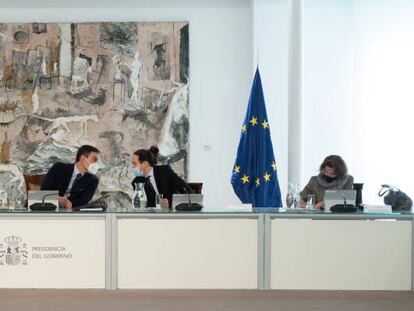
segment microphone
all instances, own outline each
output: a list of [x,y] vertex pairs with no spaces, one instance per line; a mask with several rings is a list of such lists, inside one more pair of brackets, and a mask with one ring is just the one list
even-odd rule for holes
[[339,189],[338,185],[337,187],[340,193],[341,194],[344,201],[344,208],[347,208],[346,196],[345,195],[342,190],[343,189]]
[[346,197],[343,191],[336,184],[336,187],[338,191],[341,195],[343,199],[344,203],[342,204],[336,204],[332,206],[330,210],[333,212],[343,213],[352,212],[356,212],[356,210],[357,210],[355,206],[351,204],[348,205],[347,202]]
[[58,195],[58,193],[53,193],[51,194],[47,194],[42,197],[42,201],[43,202],[39,203],[40,202],[34,203],[29,206],[31,210],[38,211],[53,211],[57,209],[57,207],[55,204],[47,202],[45,202],[45,198],[48,197]]
[[186,184],[183,188],[184,191],[187,195],[188,199],[188,203],[181,203],[179,204],[174,208],[178,211],[199,211],[204,207],[200,204],[191,202],[191,198],[190,194],[187,189]]
[[190,209],[192,204],[191,201],[191,197],[185,186],[183,188],[186,194],[187,194],[188,200],[188,209]]
[[[29,206],[31,210],[36,211],[53,211],[57,209],[57,206],[54,204],[49,202],[45,202],[45,198],[56,195],[60,196],[59,195],[59,193],[53,193],[51,194],[47,194],[42,197],[42,201],[41,203],[39,202],[34,203]],[[75,191],[70,191],[66,194],[72,195],[70,194],[76,194],[82,192],[83,192],[83,188],[82,188]]]

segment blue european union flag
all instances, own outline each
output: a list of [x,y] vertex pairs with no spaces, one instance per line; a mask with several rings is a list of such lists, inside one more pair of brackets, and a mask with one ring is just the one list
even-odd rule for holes
[[233,188],[236,194],[243,203],[252,203],[252,207],[282,207],[280,189],[277,174],[277,165],[274,156],[264,98],[259,69],[257,68],[250,95],[246,116],[241,131],[241,135],[231,181]]

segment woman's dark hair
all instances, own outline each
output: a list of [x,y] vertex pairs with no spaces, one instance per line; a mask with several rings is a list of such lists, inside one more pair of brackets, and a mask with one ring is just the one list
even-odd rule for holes
[[140,163],[141,162],[142,163],[146,161],[152,166],[156,165],[157,163],[157,158],[159,150],[156,146],[151,146],[151,147],[149,150],[145,149],[140,149],[134,152],[134,153],[138,158]]
[[336,155],[328,155],[324,160],[320,166],[320,171],[322,172],[326,166],[333,168],[335,171],[336,176],[340,179],[346,178],[347,174],[347,167],[345,162],[340,156]]
[[149,150],[153,155],[154,159],[154,163],[156,164],[158,163],[158,159],[159,149],[157,146],[151,146],[149,149]]

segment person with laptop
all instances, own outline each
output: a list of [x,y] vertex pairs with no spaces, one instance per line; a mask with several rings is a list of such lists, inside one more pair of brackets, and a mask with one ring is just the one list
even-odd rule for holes
[[97,163],[100,151],[95,147],[88,145],[83,145],[77,151],[75,163],[70,164],[66,163],[58,162],[53,165],[48,172],[41,186],[41,190],[55,190],[59,191],[59,206],[70,209],[82,205],[87,204],[92,198],[97,188],[99,181],[98,177],[95,175],[99,167]]
[[300,194],[301,196],[301,207],[304,208],[306,207],[308,195],[312,194],[315,195],[315,208],[322,208],[324,205],[324,195],[326,190],[352,190],[354,178],[348,174],[346,163],[339,155],[329,155],[324,160],[320,166],[320,171],[318,175],[311,177],[308,183]]
[[133,189],[136,183],[144,177],[145,179],[145,183],[144,187],[147,198],[147,207],[155,207],[156,195],[162,195],[163,197],[160,205],[164,208],[171,208],[172,204],[172,199],[173,193],[191,193],[191,189],[184,180],[175,173],[169,165],[157,165],[157,159],[159,150],[156,146],[152,146],[149,150],[145,149],[140,149],[134,152],[131,158],[131,162],[135,178],[132,182]]

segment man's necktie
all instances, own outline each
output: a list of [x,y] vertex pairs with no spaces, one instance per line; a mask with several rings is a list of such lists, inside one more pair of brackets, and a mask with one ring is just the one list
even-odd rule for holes
[[153,206],[151,205],[155,204],[155,197],[156,193],[154,188],[150,180],[150,177],[147,177],[145,180],[145,186],[144,186],[147,196],[148,204],[153,204],[147,206]]
[[74,188],[74,187],[78,181],[82,178],[82,174],[78,173],[75,178],[72,185],[71,190],[71,192]]

